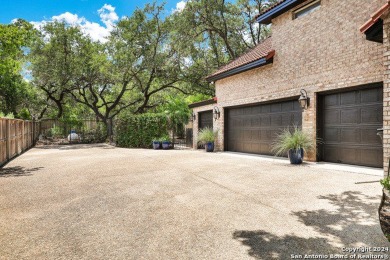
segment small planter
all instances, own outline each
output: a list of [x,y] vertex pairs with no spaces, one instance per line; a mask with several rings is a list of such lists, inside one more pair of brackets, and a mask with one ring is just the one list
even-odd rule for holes
[[205,144],[205,148],[206,152],[213,152],[214,150],[214,142],[209,142]]
[[170,142],[168,141],[163,141],[162,143],[162,147],[164,150],[168,150],[170,147]]
[[294,165],[301,164],[303,162],[304,152],[302,148],[297,150],[293,149],[291,149],[288,151],[288,155],[291,164],[296,164]]
[[155,149],[156,150],[161,148],[161,142],[157,141],[153,141],[153,149]]

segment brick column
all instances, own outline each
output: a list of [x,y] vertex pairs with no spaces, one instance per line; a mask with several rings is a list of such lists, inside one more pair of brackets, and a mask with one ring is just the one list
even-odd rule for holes
[[218,106],[218,107],[220,111],[220,117],[219,119],[214,121],[214,131],[218,131],[218,133],[216,143],[216,151],[224,151],[224,109],[220,106]]
[[383,60],[384,64],[383,92],[383,129],[384,127],[383,136],[384,169],[384,173],[386,176],[388,169],[388,162],[390,154],[390,109],[389,105],[390,101],[390,38],[389,40],[390,32],[390,17],[389,15],[384,19],[383,32],[383,40],[384,56]]
[[[305,110],[303,111],[302,116],[302,130],[310,134],[314,143],[316,143],[317,134],[316,127],[316,115],[317,97],[316,93],[308,92],[308,96],[310,100],[309,107]],[[311,152],[305,156],[305,159],[309,161],[313,161],[313,162],[317,160],[316,155],[317,153],[316,148]]]

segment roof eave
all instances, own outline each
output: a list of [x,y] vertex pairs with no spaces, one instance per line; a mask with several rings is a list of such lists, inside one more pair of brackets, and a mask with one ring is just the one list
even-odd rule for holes
[[206,80],[210,83],[214,82],[221,79],[241,73],[249,70],[269,64],[273,62],[273,58],[275,54],[275,53],[274,49],[268,53],[268,55],[255,61],[246,64],[218,74],[207,77]]
[[286,1],[275,7],[258,16],[256,19],[257,22],[263,24],[270,24],[273,18],[274,18],[286,12],[292,8],[298,5],[304,1],[305,0],[286,0]]
[[194,103],[188,105],[189,108],[194,108],[203,106],[217,103],[217,97],[213,97],[212,99],[202,101]]
[[379,19],[389,10],[390,6],[390,2],[387,2],[387,3],[374,13],[368,21],[360,27],[360,31],[363,33],[364,33],[368,30],[373,26],[374,26]]

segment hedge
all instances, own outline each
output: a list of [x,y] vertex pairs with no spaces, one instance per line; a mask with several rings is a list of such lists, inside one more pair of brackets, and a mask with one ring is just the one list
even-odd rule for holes
[[152,147],[152,142],[154,138],[157,138],[168,134],[167,122],[167,118],[165,114],[142,114],[140,115],[135,115],[121,118],[116,121],[116,141],[117,145],[121,147],[134,148],[148,148]]

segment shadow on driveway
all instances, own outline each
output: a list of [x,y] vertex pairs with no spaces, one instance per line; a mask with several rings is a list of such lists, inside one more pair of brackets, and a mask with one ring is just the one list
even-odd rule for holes
[[367,246],[374,247],[387,246],[384,238],[378,237],[379,221],[376,216],[378,205],[380,198],[368,196],[356,191],[348,191],[340,194],[331,194],[317,197],[321,200],[327,200],[331,205],[336,206],[337,210],[327,210],[323,209],[311,211],[306,210],[292,213],[295,216],[306,226],[314,229],[319,235],[319,237],[308,238],[300,237],[293,235],[278,236],[262,230],[248,231],[242,230],[233,232],[233,238],[239,241],[244,245],[249,247],[248,254],[253,257],[260,259],[291,259],[291,254],[345,254],[340,247],[335,247],[334,243],[340,243],[345,246],[350,247],[360,243],[367,244],[367,241],[378,241],[378,244]]
[[56,144],[50,145],[38,145],[33,148],[39,149],[43,149],[48,150],[48,149],[65,150],[72,150],[87,149],[96,148],[111,149],[115,149],[115,147],[107,144],[101,143],[99,144],[66,144],[60,145]]
[[0,168],[0,177],[14,177],[29,176],[33,175],[32,173],[40,170],[44,168],[45,167],[37,167],[26,169],[28,168],[17,166],[14,167]]

